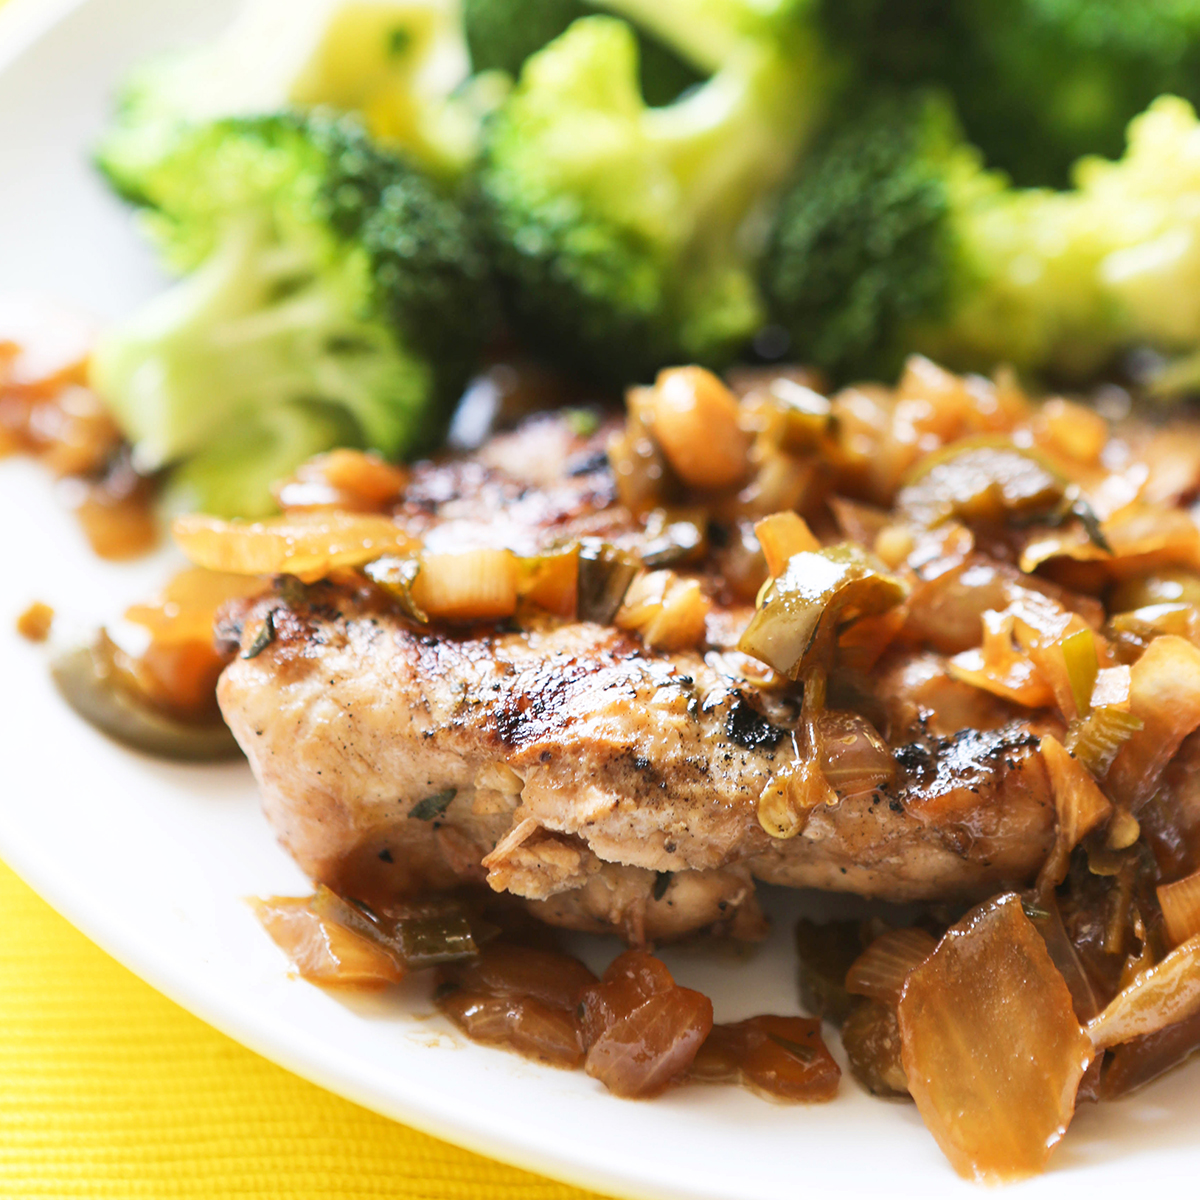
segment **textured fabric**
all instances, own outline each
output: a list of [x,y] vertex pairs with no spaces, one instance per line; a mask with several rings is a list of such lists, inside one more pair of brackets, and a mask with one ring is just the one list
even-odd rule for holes
[[587,1200],[586,1193],[481,1158],[375,1115],[285,1071],[232,1041],[166,999],[96,948],[0,863],[0,1197],[10,1200],[27,1197],[165,1198],[195,1197],[213,1200],[236,1197],[450,1200]]

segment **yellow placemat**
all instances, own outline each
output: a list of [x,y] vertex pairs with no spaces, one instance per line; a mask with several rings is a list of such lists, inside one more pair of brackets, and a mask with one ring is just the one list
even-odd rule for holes
[[0,1197],[10,1200],[27,1197],[166,1198],[285,1198],[463,1200],[586,1200],[589,1194],[479,1157],[380,1117],[292,1075],[227,1038],[158,993],[96,947],[0,863]]

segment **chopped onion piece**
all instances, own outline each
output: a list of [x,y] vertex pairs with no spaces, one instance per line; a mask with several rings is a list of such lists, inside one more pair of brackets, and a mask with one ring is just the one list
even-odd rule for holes
[[410,551],[418,544],[392,521],[384,516],[335,512],[300,513],[256,522],[228,521],[195,513],[177,518],[172,527],[174,538],[196,566],[243,575],[292,574],[309,580],[320,577],[337,567],[357,567],[382,555]]
[[959,1174],[978,1181],[1003,1182],[1040,1172],[1070,1122],[1079,1083],[1093,1051],[1074,1014],[1070,992],[1014,893],[981,905],[946,933],[931,957],[910,973],[898,1006],[904,1068],[911,1093],[929,1129]]
[[1111,815],[1113,807],[1083,763],[1079,761],[1052,735],[1041,738],[1039,747],[1051,784],[1057,816],[1057,828],[1055,844],[1039,875],[1038,890],[1044,892],[1055,887],[1066,878],[1071,852],[1083,837]]
[[1106,791],[1116,804],[1134,811],[1154,792],[1163,769],[1175,754],[1183,739],[1200,725],[1200,649],[1182,638],[1169,635],[1155,638],[1131,669],[1130,705],[1132,714],[1143,722],[1143,727],[1131,735],[1118,752],[1106,777]]
[[850,967],[846,977],[846,990],[852,994],[864,996],[893,1005],[897,1004],[909,973],[933,953],[937,945],[936,939],[926,931],[918,928],[904,928],[889,931],[874,940]]
[[1200,1011],[1191,1017],[1169,1026],[1160,1031],[1118,1046],[1111,1051],[1101,1087],[1101,1097],[1106,1100],[1117,1098],[1145,1085],[1180,1063],[1200,1047]]
[[376,453],[346,448],[340,448],[316,456],[302,463],[288,479],[276,482],[271,489],[277,503],[286,512],[320,508],[329,508],[357,512],[377,512],[398,499],[408,483],[408,471],[386,461]]
[[1168,937],[1172,946],[1177,946],[1200,933],[1200,870],[1181,879],[1157,887],[1157,897],[1162,911]]
[[496,996],[466,991],[451,991],[437,998],[437,1006],[473,1041],[504,1048],[550,1065],[565,1068],[576,1068],[584,1059],[577,1026],[570,1014],[530,997]]
[[751,436],[741,428],[739,401],[718,377],[698,365],[666,369],[658,375],[649,403],[653,435],[671,466],[686,484],[699,488],[724,488],[737,484],[746,472]]
[[1094,634],[1090,628],[1079,628],[1065,635],[1060,644],[1066,667],[1071,695],[1075,705],[1075,713],[1070,715],[1085,716],[1090,709],[1091,699],[1099,673],[1099,667]]
[[1171,951],[1163,960],[1141,972],[1110,1003],[1101,1013],[1087,1024],[1086,1029],[1096,1049],[1103,1049],[1160,1031],[1173,1024],[1189,1019],[1200,1011],[1200,935],[1194,935]]
[[228,600],[252,596],[267,589],[267,583],[252,576],[213,571],[195,566],[177,573],[159,593],[147,602],[131,606],[125,613],[126,619],[147,629],[154,641],[164,645],[192,641],[211,642],[216,611]]
[[399,981],[405,974],[404,966],[382,946],[332,920],[324,919],[313,910],[310,897],[274,897],[250,901],[261,923],[275,942],[288,956],[303,979],[326,986],[380,987]]
[[695,1059],[690,1074],[692,1078],[715,1082],[739,1082],[768,1099],[789,1102],[821,1102],[834,1099],[842,1073],[821,1037],[821,1021],[812,1018],[760,1015],[734,1024],[715,1025]]
[[519,568],[518,592],[519,600],[558,617],[570,619],[576,616],[578,599],[579,551],[577,545],[568,548],[518,560]]
[[629,587],[614,621],[618,627],[638,633],[648,647],[670,651],[692,648],[704,641],[707,618],[712,607],[698,580],[681,578],[668,569],[639,575]]
[[857,713],[839,710],[823,712],[815,720],[815,735],[821,768],[828,782],[840,798],[868,794],[893,780],[896,773],[896,761],[890,749],[867,718]]
[[420,570],[411,584],[412,601],[431,619],[456,622],[491,621],[513,616],[517,603],[518,566],[516,557],[508,550],[480,548],[459,553],[421,555]]
[[777,512],[755,523],[754,531],[763,549],[769,574],[773,577],[781,574],[792,556],[799,553],[818,551],[821,544],[812,533],[804,519],[793,511]]

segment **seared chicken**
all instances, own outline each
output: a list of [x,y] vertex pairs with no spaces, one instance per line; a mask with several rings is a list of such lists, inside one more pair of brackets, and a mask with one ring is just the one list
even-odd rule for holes
[[[610,626],[544,619],[519,629],[457,629],[413,623],[372,584],[348,579],[290,589],[226,611],[219,633],[230,644],[249,649],[270,610],[275,638],[260,653],[234,659],[219,684],[220,707],[258,777],[268,818],[285,847],[314,879],[374,901],[473,882],[523,898],[549,923],[580,929],[616,929],[633,943],[670,938],[713,925],[750,938],[761,928],[753,881],[838,890],[901,901],[981,896],[1033,876],[1053,844],[1056,813],[1037,738],[1062,727],[1049,718],[1036,720],[948,678],[940,655],[898,649],[876,674],[879,721],[899,764],[894,782],[813,810],[800,835],[785,841],[768,836],[756,816],[759,796],[797,757],[798,690],[731,648],[751,609],[715,604],[706,646],[665,654]],[[559,421],[543,421],[491,444],[480,455],[418,469],[397,516],[430,547],[501,545],[529,555],[569,539],[593,536],[615,545],[634,545],[642,528],[617,504],[599,443],[573,437]]]

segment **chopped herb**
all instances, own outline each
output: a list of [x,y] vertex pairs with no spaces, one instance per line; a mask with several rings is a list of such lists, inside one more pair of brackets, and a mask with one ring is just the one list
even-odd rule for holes
[[1091,542],[1106,553],[1112,553],[1112,548],[1102,530],[1099,518],[1090,504],[1085,498],[1080,497],[1073,503],[1071,511],[1080,521]]
[[673,873],[669,871],[658,871],[656,874],[652,892],[653,898],[656,902],[662,900],[668,889]]
[[1046,920],[1052,915],[1049,911],[1028,901],[1022,901],[1022,908],[1026,916],[1033,921]]
[[812,1062],[816,1056],[816,1051],[812,1048],[768,1031],[767,1037],[776,1044],[798,1060],[805,1063]]
[[443,814],[458,792],[456,788],[447,788],[425,798],[417,803],[408,814],[409,818],[427,821],[431,820]]
[[274,623],[274,610],[268,610],[250,646],[242,653],[241,658],[247,660],[257,658],[275,639],[276,633]]

